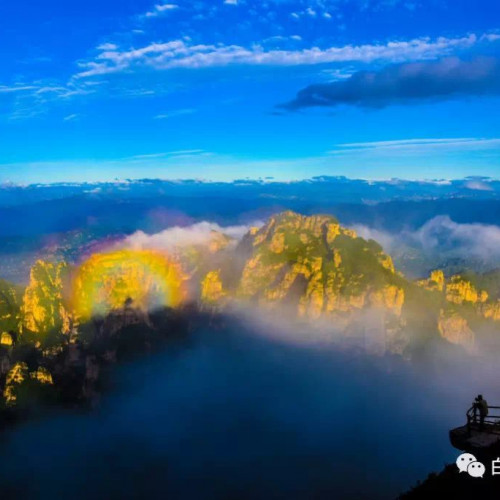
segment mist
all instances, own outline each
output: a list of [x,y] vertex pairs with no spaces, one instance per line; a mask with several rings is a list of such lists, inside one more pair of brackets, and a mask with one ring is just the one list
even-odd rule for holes
[[[142,231],[137,231],[124,239],[121,243],[124,247],[135,249],[151,249],[161,251],[167,251],[190,246],[208,246],[213,237],[213,233],[217,232],[227,236],[237,241],[241,239],[250,229],[253,225],[221,226],[215,222],[203,221],[186,227],[175,226],[153,234],[148,234]],[[255,222],[254,226],[261,226],[263,222]]]
[[306,329],[302,333],[303,343],[287,342],[281,332],[271,332],[272,326],[256,325],[232,318],[221,327],[207,327],[194,332],[190,343],[120,368],[115,373],[115,391],[104,398],[98,411],[87,415],[61,414],[19,427],[3,437],[0,476],[1,498],[142,498],[229,499],[393,498],[430,472],[440,470],[445,462],[455,461],[456,453],[448,442],[448,430],[464,423],[465,413],[475,395],[481,391],[491,403],[500,401],[499,389],[492,383],[499,374],[492,363],[457,352],[451,356],[439,356],[423,365],[410,364],[395,356],[368,356],[357,350],[341,350],[325,341],[317,343]]
[[[483,271],[493,269],[500,266],[500,229],[498,225],[475,223],[458,223],[454,221],[447,215],[440,215],[430,219],[417,229],[413,230],[408,229],[394,233],[361,224],[352,225],[359,235],[367,239],[373,239],[380,243],[386,251],[398,260],[411,253],[410,249],[417,250],[432,268],[441,266],[451,259],[457,259],[469,268],[476,268]],[[427,273],[429,269],[424,263],[419,270],[417,265],[417,274]],[[402,262],[396,262],[404,267]],[[412,263],[413,268],[417,264]]]

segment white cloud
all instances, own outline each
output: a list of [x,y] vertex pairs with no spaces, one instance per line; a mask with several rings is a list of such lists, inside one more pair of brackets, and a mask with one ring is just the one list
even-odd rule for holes
[[232,5],[236,5],[238,4],[238,0],[224,0],[224,4]]
[[62,120],[67,121],[73,121],[77,119],[79,115],[77,114],[71,114],[67,116]]
[[114,50],[118,49],[118,45],[111,43],[103,43],[97,47],[97,49],[103,51],[110,50]]
[[486,191],[493,191],[493,187],[489,184],[486,182],[479,180],[470,180],[465,183],[465,187],[471,190]]
[[[136,250],[149,249],[164,251],[169,251],[188,246],[201,246],[208,245],[212,240],[214,231],[224,234],[238,241],[247,233],[251,226],[244,225],[223,227],[213,222],[204,221],[187,227],[172,227],[155,234],[149,235],[141,231],[138,231],[125,239],[122,245]],[[258,223],[254,225],[262,225],[262,223]]]
[[455,38],[440,37],[435,39],[425,38],[418,38],[406,41],[391,41],[384,43],[331,47],[322,49],[317,47],[295,50],[266,49],[261,43],[246,47],[236,45],[190,44],[184,40],[175,40],[163,43],[153,43],[137,49],[133,48],[126,50],[102,50],[94,60],[79,63],[83,70],[75,76],[82,78],[124,71],[132,69],[145,68],[163,70],[175,68],[203,68],[233,65],[271,65],[280,66],[311,65],[329,63],[363,62],[384,61],[393,63],[414,60],[424,60],[451,54],[455,51],[473,47],[480,41],[484,41],[484,37],[472,34]]
[[179,6],[175,4],[165,4],[161,5],[157,5],[156,4],[155,9],[161,12],[165,12],[164,11],[177,9]]
[[486,34],[483,34],[481,38],[482,40],[486,40],[492,42],[499,40],[500,40],[500,34],[496,33],[490,33]]
[[156,4],[153,9],[152,11],[147,12],[144,16],[148,18],[152,17],[156,17],[169,11],[175,10],[175,9],[179,8],[179,6],[175,4]]
[[424,249],[428,251],[437,251],[441,252],[445,251],[450,254],[459,256],[463,258],[478,258],[483,260],[496,262],[500,261],[500,227],[491,225],[479,224],[460,224],[453,221],[447,216],[437,216],[426,223],[416,232],[414,237],[418,240]]
[[372,239],[379,243],[384,249],[387,253],[391,254],[398,243],[402,244],[402,241],[398,241],[395,235],[385,231],[374,228],[361,224],[356,224],[351,227],[353,228],[359,236],[367,240]]
[[493,268],[500,264],[500,226],[475,223],[456,223],[447,215],[439,215],[429,220],[418,229],[414,231],[405,230],[395,234],[361,225],[352,226],[359,235],[367,239],[371,238],[379,242],[387,252],[394,255],[407,246],[418,248],[426,255],[435,260],[444,261],[448,258],[459,258],[464,260],[477,259]]

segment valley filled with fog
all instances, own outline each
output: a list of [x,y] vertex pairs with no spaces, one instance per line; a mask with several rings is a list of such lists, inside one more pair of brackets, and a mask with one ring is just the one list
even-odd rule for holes
[[393,498],[456,456],[448,441],[448,429],[462,424],[473,397],[480,391],[493,401],[500,396],[496,382],[498,371],[495,360],[471,358],[462,354],[440,355],[424,363],[411,365],[396,357],[373,357],[355,350],[338,350],[324,341],[317,343],[307,331],[296,330],[301,344],[285,342],[281,332],[228,317],[216,328],[200,328],[188,344],[120,367],[114,375],[115,390],[104,398],[98,411],[89,415],[55,413],[31,424],[23,424],[2,437],[0,484],[3,494],[45,499],[70,495],[74,499],[91,497],[124,498],[133,490],[134,495],[152,498],[324,498]]

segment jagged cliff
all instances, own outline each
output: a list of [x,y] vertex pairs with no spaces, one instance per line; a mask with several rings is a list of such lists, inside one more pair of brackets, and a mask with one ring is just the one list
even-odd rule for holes
[[235,252],[247,256],[236,286],[231,290],[226,290],[222,278],[223,270],[213,270],[206,274],[202,282],[202,300],[216,302],[229,294],[235,298],[256,301],[262,305],[276,304],[286,302],[296,304],[298,315],[316,318],[322,315],[335,315],[372,305],[382,307],[399,316],[404,300],[401,276],[396,274],[391,259],[376,242],[359,238],[352,230],[342,227],[333,216],[302,216],[289,211],[272,217],[262,228],[250,231]]
[[26,331],[42,335],[55,330],[64,334],[69,333],[71,326],[71,316],[64,298],[64,289],[69,267],[64,263],[54,263],[38,260],[32,268],[30,274],[30,282],[24,293],[21,310],[21,332]]
[[[498,275],[489,275],[484,288],[480,287],[481,280],[459,275],[446,278],[442,270],[434,270],[428,279],[412,283],[395,270],[392,260],[375,241],[357,237],[354,231],[341,226],[334,217],[321,215],[304,216],[291,212],[284,212],[271,217],[263,227],[251,229],[234,251],[221,265],[202,274],[200,291],[202,304],[220,308],[231,302],[245,302],[267,308],[286,308],[286,317],[296,316],[313,320],[320,319],[328,321],[347,332],[366,329],[360,319],[366,311],[378,311],[378,318],[370,320],[370,331],[382,331],[388,350],[403,352],[412,341],[426,342],[415,338],[428,339],[434,335],[473,350],[477,335],[471,322],[477,326],[478,320],[500,320],[500,301],[498,295]],[[234,261],[240,264],[231,266]]]
[[[428,279],[417,281],[418,285],[430,291],[439,293],[436,300],[440,300],[442,305],[440,311],[438,326],[440,334],[450,342],[470,347],[474,345],[475,334],[470,324],[471,320],[477,322],[477,317],[495,322],[500,320],[500,299],[498,292],[498,272],[487,273],[483,275],[467,274],[457,274],[446,278],[442,270],[433,270]],[[493,328],[500,328],[495,323]]]
[[230,274],[223,264],[219,269],[211,270],[202,278],[201,297],[203,303],[224,305],[228,300],[256,304],[265,308],[284,308],[299,317],[311,319],[328,318],[339,328],[348,328],[355,313],[369,309],[378,311],[382,317],[382,328],[392,328],[400,322],[405,299],[404,279],[395,271],[392,260],[375,241],[358,237],[354,231],[341,226],[334,217],[324,215],[304,216],[291,212],[285,212],[272,217],[261,229],[254,228],[244,238],[234,252],[233,260],[243,261],[238,270],[232,268]]
[[446,279],[443,271],[438,269],[431,272],[429,279],[419,280],[417,283],[428,290],[442,292],[448,302],[461,305],[467,303],[475,305],[478,312],[484,308],[481,305],[485,304],[489,306],[485,310],[493,310],[498,305],[500,297],[496,293],[492,293],[485,289],[480,288],[481,281],[479,275],[471,276],[459,274],[454,275]]
[[0,279],[0,334],[2,337],[0,343],[8,342],[9,332],[17,330],[20,318],[20,313],[22,297],[22,288]]

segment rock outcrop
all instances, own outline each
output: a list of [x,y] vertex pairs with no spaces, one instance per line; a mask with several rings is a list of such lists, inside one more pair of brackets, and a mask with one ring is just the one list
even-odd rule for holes
[[215,270],[213,271],[209,271],[204,278],[201,283],[201,297],[202,303],[207,305],[212,306],[219,304],[226,295],[226,293],[223,288],[222,281],[220,275],[220,270]]
[[342,227],[332,216],[302,216],[289,211],[271,218],[267,224],[257,231],[246,236],[243,244],[251,248],[251,254],[244,266],[236,292],[236,297],[255,300],[265,305],[295,301],[298,315],[316,318],[322,315],[334,315],[371,305],[390,309],[396,313],[400,313],[404,298],[404,291],[399,285],[391,258],[383,252],[378,244],[358,238],[352,230]]
[[69,333],[71,329],[71,316],[64,299],[64,287],[68,269],[66,263],[52,263],[39,260],[31,269],[29,284],[24,293],[21,311],[22,320],[21,325],[21,332],[28,331],[36,334],[43,335],[55,330],[65,334]]
[[[496,321],[500,321],[500,299],[471,281],[471,278],[458,274],[452,276],[446,279],[442,270],[438,270],[432,271],[428,279],[417,281],[418,285],[427,289],[427,290],[440,292],[447,303],[459,305],[472,306],[478,315],[486,319]],[[480,276],[475,276],[476,280],[480,282]],[[460,336],[459,331],[456,336]]]
[[250,231],[235,250],[234,260],[243,259],[240,274],[229,283],[224,282],[224,268],[206,272],[201,281],[201,299],[204,304],[220,304],[230,300],[258,305],[266,309],[284,308],[292,315],[311,320],[321,319],[334,321],[337,327],[348,328],[354,313],[374,308],[382,313],[382,323],[400,319],[405,301],[404,279],[395,271],[392,260],[376,242],[358,237],[354,231],[341,226],[334,217],[325,215],[304,216],[291,212],[285,212],[270,218],[265,226]]
[[445,285],[445,279],[444,272],[438,269],[431,271],[430,275],[428,279],[420,280],[417,282],[419,286],[421,286],[431,291],[436,291],[443,292]]
[[20,317],[20,311],[22,299],[22,288],[0,279],[0,336],[4,333],[8,334],[8,332],[17,330],[19,325]]
[[[415,337],[427,338],[441,338],[469,349],[476,344],[475,328],[485,320],[500,321],[500,298],[493,293],[494,286],[481,288],[481,280],[462,275],[447,277],[441,269],[433,270],[428,278],[413,284],[396,271],[392,260],[375,241],[361,238],[353,231],[340,225],[334,217],[325,215],[304,216],[289,211],[272,216],[262,228],[252,228],[231,254],[225,253],[226,261],[219,263],[218,267],[205,270],[200,279],[201,303],[216,309],[233,302],[256,305],[267,310],[286,310],[286,317],[325,321],[346,332],[361,331],[384,332],[376,335],[384,338],[389,350],[402,353],[411,342],[420,343]],[[376,311],[367,329],[360,318],[367,318],[367,311]],[[495,283],[495,276],[489,276],[482,282]],[[239,266],[228,267],[230,261],[240,262]]]
[[474,346],[475,335],[469,326],[467,320],[455,311],[446,311],[442,309],[439,316],[438,327],[440,333],[443,338],[452,343],[464,346],[470,349]]
[[477,290],[473,284],[469,281],[464,279],[459,275],[455,275],[449,279],[446,285],[446,299],[450,302],[458,304],[462,304],[466,302],[469,302],[473,304],[486,302],[488,298],[488,293],[483,290]]
[[500,321],[500,299],[495,302],[490,301],[486,303],[481,303],[478,307],[479,312],[481,313],[484,318],[493,320],[494,321]]
[[24,385],[24,391],[22,391],[22,395],[29,400],[31,398],[36,399],[36,393],[42,387],[46,385],[52,385],[53,381],[52,376],[48,370],[43,367],[39,367],[35,370],[30,372],[27,363],[23,362],[16,362],[7,374],[5,385],[3,394],[6,406],[13,406],[19,403],[20,390]]

